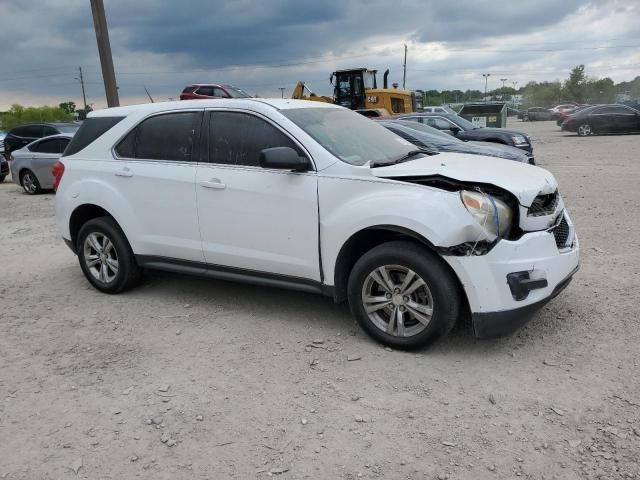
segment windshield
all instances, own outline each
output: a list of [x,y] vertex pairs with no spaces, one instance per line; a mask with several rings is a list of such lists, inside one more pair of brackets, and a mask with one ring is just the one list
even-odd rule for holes
[[436,142],[440,145],[447,145],[459,143],[463,143],[462,141],[455,137],[427,125],[421,124],[416,122],[410,121],[395,120],[388,123],[391,125],[399,125],[405,128],[408,128],[420,133],[426,137],[432,138],[434,143]]
[[73,134],[79,129],[80,125],[81,124],[73,124],[71,125],[56,125],[56,129],[61,133],[66,133]]
[[232,98],[250,98],[251,96],[244,91],[238,88],[234,87],[225,87],[227,91]]
[[372,166],[377,165],[393,164],[415,149],[414,145],[394,134],[375,122],[359,114],[349,110],[340,108],[301,108],[281,110],[282,114],[296,124],[328,151],[341,160],[352,165],[363,165],[370,161]]

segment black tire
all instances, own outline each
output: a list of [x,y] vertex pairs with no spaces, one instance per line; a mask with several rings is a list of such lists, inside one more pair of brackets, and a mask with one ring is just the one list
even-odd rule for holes
[[[76,249],[81,269],[90,283],[97,289],[103,292],[113,294],[122,292],[136,285],[141,277],[141,270],[136,261],[135,256],[124,233],[112,217],[99,217],[87,221],[80,229],[76,244]],[[104,281],[99,273],[108,266],[104,262],[96,269],[100,278],[96,278],[95,273],[88,264],[87,254],[91,256],[100,255],[97,249],[84,245],[88,237],[95,233],[94,239],[106,238],[112,243],[113,247],[108,249],[107,255],[112,261],[115,257],[117,264],[117,271],[114,275],[113,269],[109,266]],[[113,274],[113,278],[108,278],[109,272]],[[96,259],[89,259],[90,262]],[[105,244],[103,240],[102,247]]]
[[[353,267],[348,281],[348,298],[351,311],[364,330],[370,335],[382,343],[398,349],[414,349],[424,347],[436,339],[447,334],[454,326],[461,312],[462,298],[457,280],[441,258],[428,249],[417,244],[405,241],[392,241],[374,248],[362,256]],[[402,321],[405,326],[412,321],[416,323],[416,328],[424,329],[414,335],[404,336],[388,333],[374,323],[365,309],[363,294],[371,283],[369,275],[381,266],[397,266],[411,270],[423,280],[432,298],[432,315],[425,328],[416,321],[411,319],[407,322]],[[383,309],[380,316],[387,315],[390,311]],[[393,302],[387,308],[395,308]],[[397,301],[394,294],[392,302]],[[403,309],[402,305],[396,308]]]
[[591,124],[587,123],[583,123],[578,126],[577,131],[578,136],[584,137],[589,136],[595,133]]
[[0,175],[0,183],[3,183],[6,177],[6,175]]
[[24,190],[26,194],[33,195],[39,194],[43,191],[36,176],[31,170],[25,169],[20,174],[20,183]]

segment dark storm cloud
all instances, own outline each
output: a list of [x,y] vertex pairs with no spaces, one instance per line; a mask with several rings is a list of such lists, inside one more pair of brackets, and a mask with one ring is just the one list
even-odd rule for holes
[[[635,27],[640,16],[637,0],[498,0],[483,3],[476,0],[433,1],[421,0],[196,0],[176,2],[161,0],[105,0],[118,84],[122,98],[144,96],[145,85],[161,98],[174,97],[185,84],[197,81],[226,81],[263,95],[279,94],[277,87],[291,88],[297,80],[305,80],[317,87],[320,93],[331,93],[327,77],[333,69],[360,66],[392,70],[391,81],[401,81],[402,43],[410,44],[408,84],[411,88],[475,88],[481,70],[518,78],[522,81],[563,78],[567,69],[578,63],[614,64],[629,60],[630,49],[588,51],[565,49],[599,44],[614,36],[620,44],[640,44],[640,32]],[[89,2],[73,0],[3,0],[0,15],[0,44],[4,45],[0,71],[0,107],[16,101],[37,103],[37,98],[78,98],[77,65],[83,65],[89,99],[101,103],[104,96]],[[440,42],[447,53],[440,55],[425,48],[431,42]],[[546,52],[541,48],[547,42],[566,51]],[[539,51],[522,51],[534,47]],[[626,77],[634,77],[627,69]]]

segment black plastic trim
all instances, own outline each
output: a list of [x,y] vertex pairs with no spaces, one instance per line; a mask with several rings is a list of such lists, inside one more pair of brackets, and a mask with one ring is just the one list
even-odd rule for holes
[[136,255],[136,260],[139,266],[145,268],[212,278],[243,283],[302,291],[329,296],[333,296],[333,287],[327,286],[317,281],[303,278],[244,269],[210,264],[202,262],[188,261],[164,257],[143,255]]
[[63,240],[69,249],[75,254],[77,254],[76,248],[74,244],[71,240],[64,238],[63,239]]
[[550,296],[529,305],[511,310],[494,312],[484,312],[474,313],[471,315],[474,334],[479,338],[493,338],[502,336],[517,330],[526,324],[536,312],[554,298],[569,285],[573,276],[578,270],[577,268],[556,286]]
[[506,276],[508,285],[509,285],[514,300],[521,301],[527,298],[530,291],[537,289],[548,287],[548,282],[546,278],[536,279],[531,279],[530,276],[529,271],[521,271],[510,273]]

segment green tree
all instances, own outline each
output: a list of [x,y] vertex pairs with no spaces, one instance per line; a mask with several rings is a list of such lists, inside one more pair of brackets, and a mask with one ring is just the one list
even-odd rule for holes
[[569,78],[564,85],[564,96],[567,100],[571,100],[580,103],[584,103],[586,94],[586,82],[585,65],[577,65],[571,72]]
[[607,77],[602,79],[591,79],[586,82],[585,89],[585,100],[590,103],[611,103],[615,102],[616,94],[616,89],[613,80]]
[[61,108],[66,112],[71,115],[73,115],[76,110],[76,106],[75,102],[71,101],[67,101],[67,102],[60,103],[59,106]]
[[9,130],[17,126],[30,123],[47,122],[68,122],[73,121],[73,116],[59,106],[27,107],[18,104],[14,104],[8,112],[3,113],[0,117],[0,123],[5,130]]

